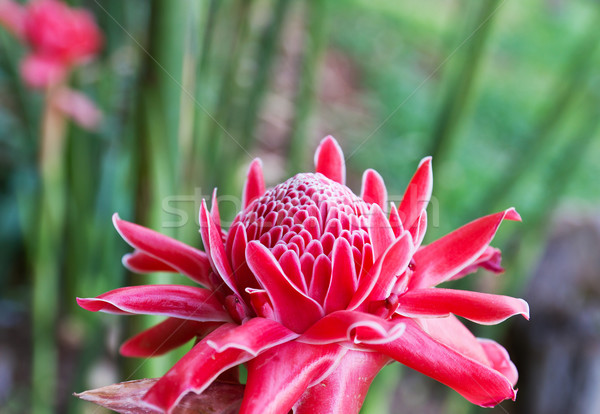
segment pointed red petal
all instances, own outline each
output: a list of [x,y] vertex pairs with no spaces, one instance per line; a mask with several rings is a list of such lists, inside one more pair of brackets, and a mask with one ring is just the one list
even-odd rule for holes
[[174,239],[139,225],[121,220],[116,213],[113,216],[113,222],[115,227],[125,241],[135,248],[146,253],[155,258],[163,262],[170,267],[187,276],[191,279],[207,287],[211,286],[208,280],[210,270],[210,264],[205,253]]
[[220,228],[214,222],[207,208],[206,203],[203,199],[200,210],[200,230],[205,249],[207,251],[209,259],[213,268],[217,270],[218,274],[225,283],[233,292],[238,293],[233,278],[231,267],[226,255]]
[[169,318],[164,321],[136,335],[125,342],[120,348],[121,355],[129,357],[136,357],[141,358],[158,356],[185,344],[195,337],[203,337],[221,325],[217,322],[201,322],[190,320],[174,318]]
[[509,355],[505,348],[493,340],[489,339],[478,338],[479,342],[483,348],[493,368],[503,374],[510,382],[514,386],[518,380],[518,372],[514,364],[510,359]]
[[390,295],[392,288],[396,287],[403,291],[407,282],[406,279],[399,280],[402,277],[407,278],[405,271],[412,257],[413,247],[413,241],[411,235],[405,232],[392,246],[383,263],[381,272],[374,287],[368,297],[367,301],[373,301],[386,299]]
[[266,191],[262,168],[262,161],[256,157],[250,165],[248,170],[246,182],[245,181],[242,197],[242,209],[244,209],[256,199],[262,196]]
[[178,273],[178,271],[160,260],[140,250],[137,250],[132,253],[124,255],[122,259],[123,265],[132,272],[138,273],[169,272]]
[[401,297],[399,307],[396,312],[404,316],[415,317],[444,317],[452,313],[481,324],[491,325],[499,323],[514,315],[520,314],[529,320],[529,306],[524,300],[507,296],[460,290],[435,288],[428,288],[409,291]]
[[279,262],[283,271],[291,282],[299,289],[304,293],[306,293],[308,289],[306,285],[306,281],[302,273],[301,267],[300,260],[298,256],[295,251],[288,250],[279,258]]
[[394,241],[395,237],[391,226],[382,209],[377,205],[372,205],[370,211],[368,233],[373,247],[374,257],[375,261],[385,252]]
[[223,235],[221,224],[220,214],[218,205],[217,190],[218,189],[214,188],[213,191],[211,199],[211,203],[210,216],[212,220],[212,222],[218,230],[219,235],[220,233],[222,237]]
[[462,227],[417,251],[414,256],[416,269],[408,285],[412,289],[430,287],[446,281],[470,265],[483,253],[490,243],[503,219],[514,220],[521,219],[513,208],[505,211],[483,217],[472,222]]
[[408,185],[398,209],[399,214],[406,229],[410,229],[414,224],[428,204],[431,197],[433,182],[433,177],[431,165],[431,157],[426,157],[421,161],[417,170]]
[[313,263],[313,268],[310,274],[310,284],[308,292],[308,296],[312,298],[319,303],[323,304],[331,283],[332,263],[328,256],[324,254],[319,254]]
[[325,312],[329,313],[336,310],[346,309],[356,289],[357,283],[357,279],[352,249],[348,241],[344,238],[340,238],[335,241],[332,253],[332,266],[331,281],[324,304]]
[[407,231],[403,236],[397,239],[377,261],[370,269],[368,273],[361,278],[356,292],[353,297],[348,307],[349,310],[355,310],[369,298],[373,300],[385,299],[390,290],[394,285],[396,281],[395,276],[401,275],[410,261],[412,249],[412,240]]
[[210,290],[195,287],[178,285],[145,285],[141,286],[125,287],[113,290],[93,298],[77,298],[77,302],[82,308],[94,312],[100,311],[108,313],[123,314],[135,314],[162,315],[199,321],[230,321],[230,317]]
[[372,169],[367,169],[364,173],[362,178],[361,197],[365,202],[379,205],[382,209],[386,209],[387,197],[387,190],[383,179],[379,173]]
[[412,319],[401,319],[406,325],[406,330],[400,338],[392,343],[364,345],[369,349],[386,354],[400,362],[452,388],[472,403],[487,407],[491,407],[506,399],[515,399],[516,392],[506,377],[499,372],[475,360],[465,356],[429,336]]
[[420,216],[416,222],[410,230],[410,233],[413,239],[413,243],[415,248],[419,248],[425,236],[427,228],[427,222],[428,218],[426,210],[423,210]]
[[245,252],[247,244],[247,236],[245,227],[242,223],[238,223],[237,226],[232,228],[229,235],[229,240],[232,240],[229,256],[231,259],[234,275],[236,285],[245,302],[249,297],[245,289],[248,288],[258,289],[260,286],[247,264],[245,256]]
[[[323,316],[323,309],[319,304],[299,290],[287,277],[270,251],[257,241],[253,241],[248,244],[246,252],[247,261],[250,268],[270,297],[277,320],[290,329],[296,332],[302,332]],[[297,311],[302,308],[302,312]]]
[[307,389],[294,408],[294,414],[312,414],[317,413],[340,414],[353,414],[359,412],[371,383],[381,368],[387,364],[390,358],[383,354],[350,350],[344,356],[335,370],[320,383]]
[[317,173],[320,173],[332,180],[345,185],[345,177],[346,173],[344,156],[341,148],[335,139],[331,136],[327,136],[320,143],[316,151],[314,160]]
[[337,311],[327,315],[314,324],[303,334],[298,339],[299,342],[321,345],[339,342],[349,342],[357,344],[362,343],[381,343],[393,341],[400,337],[404,330],[403,324],[385,320],[375,315],[356,311]]
[[279,414],[288,412],[310,384],[319,382],[332,371],[346,352],[344,348],[337,345],[316,346],[294,342],[290,342],[267,351],[248,362],[248,379],[240,414]]
[[225,324],[210,334],[203,340],[197,344],[164,375],[144,397],[144,401],[153,406],[162,409],[169,413],[188,392],[201,393],[220,374],[230,368],[252,359],[256,355],[291,338],[297,336],[279,324],[271,320],[260,318],[254,318],[243,325]]
[[394,204],[395,203],[390,203],[390,213],[389,220],[390,226],[392,229],[394,233],[395,238],[397,238],[403,233],[404,229],[398,212]]

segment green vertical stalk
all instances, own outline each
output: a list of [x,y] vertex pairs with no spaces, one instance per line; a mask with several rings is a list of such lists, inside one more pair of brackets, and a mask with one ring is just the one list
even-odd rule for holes
[[65,130],[66,126],[64,116],[51,105],[51,90],[46,97],[45,111],[42,120],[40,159],[41,192],[38,210],[38,220],[34,244],[31,248],[33,268],[32,318],[33,358],[32,387],[32,412],[44,414],[54,412],[56,388],[58,377],[58,353],[55,335],[58,316],[59,300],[61,243],[64,217],[64,181],[63,158]]
[[[208,169],[204,162],[208,145],[211,138],[205,132],[209,123],[214,121],[209,118],[208,110],[211,87],[211,69],[214,42],[217,37],[217,23],[220,11],[223,5],[222,0],[213,0],[203,3],[203,10],[199,11],[205,16],[197,31],[200,35],[198,42],[200,46],[198,61],[196,65],[195,92],[195,110],[193,120],[191,149],[186,156],[185,178],[184,182],[188,190],[194,189],[198,187],[202,190],[208,185],[207,174]],[[185,238],[188,243],[192,241],[192,233],[186,233]],[[192,217],[197,216],[196,211]]]
[[473,88],[479,72],[485,54],[486,46],[492,30],[495,15],[502,0],[490,0],[482,3],[474,24],[468,28],[468,35],[462,43],[466,43],[465,51],[461,54],[460,59],[455,59],[458,63],[454,68],[453,75],[448,78],[446,94],[434,124],[429,152],[433,157],[433,161],[436,165],[440,165],[451,148],[451,142],[465,116],[469,102],[472,97]]
[[[165,216],[163,209],[163,202],[177,191],[176,184],[179,178],[179,112],[181,100],[184,93],[182,81],[183,65],[183,49],[180,45],[184,42],[185,25],[187,13],[187,2],[172,2],[165,0],[154,0],[151,5],[149,28],[150,38],[145,67],[146,71],[140,79],[140,84],[137,108],[136,148],[137,156],[137,195],[134,221],[171,236],[175,233],[173,228],[164,228]],[[152,377],[162,375],[176,360],[172,354],[143,362],[131,361],[128,369],[130,377]],[[174,282],[171,275],[132,276],[132,284],[165,283]],[[130,321],[132,330],[137,332],[159,322],[158,317],[144,316]]]
[[247,148],[251,145],[260,112],[266,91],[268,86],[272,67],[277,48],[290,6],[292,4],[291,0],[275,0],[275,4],[272,10],[271,17],[260,38],[258,52],[255,61],[260,64],[252,84],[251,90],[249,91],[247,103],[245,108],[240,137],[242,146]]
[[235,97],[238,91],[236,77],[247,37],[251,9],[253,0],[240,0],[235,6],[235,33],[230,46],[230,51],[225,63],[224,72],[221,82],[216,110],[208,126],[206,135],[208,144],[204,157],[204,162],[207,167],[207,172],[211,182],[222,188],[230,181],[231,167],[226,161],[233,158],[229,156],[243,150],[233,140],[240,141],[235,136],[231,137],[231,121]]
[[311,114],[315,101],[315,91],[317,87],[318,71],[322,53],[326,43],[326,29],[328,6],[328,2],[323,0],[310,0],[305,3],[307,8],[305,19],[307,23],[304,40],[304,55],[302,59],[302,70],[298,86],[296,100],[296,112],[289,147],[289,173],[293,174],[301,170],[307,157],[308,146],[306,144]]

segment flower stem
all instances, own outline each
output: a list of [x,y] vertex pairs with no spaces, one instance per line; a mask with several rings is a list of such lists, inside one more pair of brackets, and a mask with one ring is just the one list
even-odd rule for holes
[[63,163],[62,164],[66,123],[63,115],[51,103],[52,89],[47,94],[41,130],[39,169],[41,177],[41,193],[37,214],[38,224],[31,249],[33,270],[32,320],[33,336],[32,412],[45,414],[53,411],[58,374],[57,363],[58,358],[55,335],[58,312],[60,275],[61,240],[64,218],[64,201],[65,189]]

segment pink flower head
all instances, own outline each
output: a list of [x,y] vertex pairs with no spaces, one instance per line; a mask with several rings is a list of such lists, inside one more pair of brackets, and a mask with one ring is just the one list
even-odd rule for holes
[[34,0],[23,6],[12,0],[0,0],[0,23],[20,39],[27,43],[31,52],[22,63],[21,72],[24,79],[29,86],[35,88],[45,88],[63,80],[73,66],[81,64],[92,58],[99,51],[102,44],[102,36],[91,14],[82,9],[71,8],[61,1],[55,0]]
[[87,310],[123,314],[158,314],[168,319],[128,340],[121,348],[122,355],[144,357],[162,354],[195,338],[198,343],[142,397],[146,404],[169,413],[188,392],[201,393],[219,376],[245,362],[248,376],[240,414],[288,413],[358,413],[372,379],[382,367],[394,359],[449,386],[477,405],[492,406],[516,395],[517,372],[504,349],[494,341],[477,339],[454,315],[482,324],[495,324],[519,313],[528,318],[528,303],[511,297],[434,287],[480,265],[499,270],[497,251],[488,247],[502,219],[521,220],[514,208],[480,218],[428,245],[421,246],[427,223],[426,207],[432,190],[431,158],[422,160],[400,204],[387,203],[386,188],[380,175],[372,169],[365,172],[360,197],[345,186],[345,168],[342,150],[331,136],[321,142],[315,156],[316,172],[299,174],[266,191],[259,159],[251,163],[243,194],[243,207],[227,233],[221,227],[215,193],[210,210],[203,201],[199,215],[204,252],[145,228],[114,217],[115,228],[136,251],[124,257],[124,265],[136,272],[168,271],[181,273],[203,286],[157,285],[125,287],[77,302]]

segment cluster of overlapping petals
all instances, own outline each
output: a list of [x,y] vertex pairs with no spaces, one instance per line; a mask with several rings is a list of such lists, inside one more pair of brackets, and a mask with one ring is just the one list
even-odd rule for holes
[[115,227],[135,251],[124,258],[125,266],[136,272],[168,271],[182,273],[202,286],[152,285],[119,288],[90,299],[77,299],[84,309],[121,314],[151,314],[167,316],[163,322],[129,339],[120,349],[123,355],[139,357],[157,356],[196,338],[194,347],[144,395],[144,403],[169,413],[188,392],[200,393],[221,375],[235,376],[235,366],[245,363],[249,372],[240,413],[332,413],[358,413],[372,379],[383,366],[395,360],[447,385],[475,404],[491,406],[516,395],[517,372],[504,348],[494,341],[475,338],[455,315],[483,324],[496,324],[518,313],[528,318],[528,306],[523,300],[504,296],[434,287],[443,282],[461,277],[481,267],[500,272],[500,251],[488,246],[503,219],[520,220],[514,208],[480,218],[428,245],[421,246],[427,224],[426,208],[432,191],[431,158],[421,161],[399,205],[387,202],[386,188],[380,175],[372,169],[364,173],[360,197],[345,186],[345,162],[340,147],[331,136],[321,142],[315,156],[316,172],[300,174],[266,191],[260,160],[251,163],[243,194],[243,207],[227,233],[221,227],[215,193],[210,210],[203,201],[200,212],[200,230],[205,252],[114,216]]

